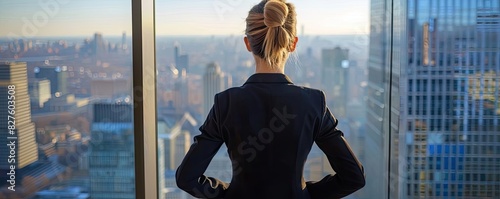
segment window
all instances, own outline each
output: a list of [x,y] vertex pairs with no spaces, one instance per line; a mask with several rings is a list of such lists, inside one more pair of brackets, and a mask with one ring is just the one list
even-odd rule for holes
[[[8,76],[8,84],[15,86],[17,110],[16,116],[18,132],[14,136],[19,137],[17,163],[10,163],[5,156],[6,136],[3,124],[8,122],[1,118],[0,133],[0,170],[15,167],[16,179],[7,184],[3,174],[0,180],[0,198],[17,198],[28,195],[35,197],[60,198],[70,193],[79,198],[99,198],[99,196],[129,198],[136,198],[135,184],[133,104],[132,79],[132,26],[130,1],[66,1],[58,0],[38,1],[25,0],[12,2],[1,1],[0,6],[5,9],[0,14],[0,22],[3,27],[0,33],[0,77]],[[4,100],[0,100],[0,109],[3,117],[7,107]],[[7,93],[2,82],[0,86],[0,97]],[[4,69],[11,69],[12,74]]]

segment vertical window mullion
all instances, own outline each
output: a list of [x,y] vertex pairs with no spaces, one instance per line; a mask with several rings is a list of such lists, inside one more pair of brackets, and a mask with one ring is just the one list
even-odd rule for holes
[[154,5],[154,0],[132,0],[132,19],[133,39],[132,43],[133,55],[133,88],[134,110],[135,166],[136,182],[136,198],[140,198],[151,199],[158,198],[157,154],[156,95],[156,79],[155,46]]

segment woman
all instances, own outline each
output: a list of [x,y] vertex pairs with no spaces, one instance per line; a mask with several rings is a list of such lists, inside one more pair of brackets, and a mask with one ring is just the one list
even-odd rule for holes
[[[201,134],[195,137],[195,141],[177,171],[176,175],[177,185],[182,189],[197,198],[255,199],[299,199],[340,198],[348,195],[363,187],[365,183],[363,167],[352,152],[341,131],[336,128],[338,122],[326,106],[324,92],[294,85],[284,73],[284,66],[290,52],[294,51],[298,40],[296,36],[296,15],[294,5],[283,0],[264,0],[251,9],[246,20],[246,35],[244,41],[249,52],[252,52],[256,63],[256,73],[249,78],[243,86],[229,89],[216,95],[213,106],[205,122],[200,128]],[[336,175],[329,175],[317,182],[305,182],[302,175],[305,163],[314,141],[326,155],[332,167],[336,171]],[[230,183],[226,183],[214,178],[203,175],[211,160],[223,143],[227,145],[229,156],[233,164],[233,175]]]

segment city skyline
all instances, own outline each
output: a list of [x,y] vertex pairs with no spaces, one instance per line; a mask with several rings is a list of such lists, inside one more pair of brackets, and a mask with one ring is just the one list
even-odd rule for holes
[[[70,191],[74,188],[86,193],[93,197],[106,194],[96,183],[108,182],[98,177],[100,171],[103,164],[109,163],[98,159],[104,151],[97,153],[90,153],[82,149],[95,147],[94,140],[99,141],[99,136],[95,136],[96,127],[104,126],[91,118],[93,105],[102,100],[110,103],[126,101],[125,97],[130,96],[120,92],[118,87],[127,84],[124,79],[115,79],[113,84],[101,78],[115,76],[118,69],[123,70],[121,77],[126,79],[131,77],[130,70],[131,62],[121,62],[131,56],[128,52],[116,47],[110,47],[101,44],[105,35],[95,34],[81,45],[61,40],[55,40],[42,42],[25,40],[21,41],[17,40],[5,42],[7,48],[3,50],[5,57],[20,55],[20,60],[34,58],[39,55],[49,55],[55,53],[55,49],[59,50],[60,60],[54,60],[48,56],[49,61],[27,61],[28,80],[33,81],[42,76],[41,72],[43,67],[58,66],[68,66],[63,71],[68,74],[59,77],[67,81],[56,80],[59,76],[51,77],[43,75],[45,79],[50,79],[45,84],[45,93],[49,93],[51,97],[39,108],[32,106],[34,122],[38,129],[45,129],[49,132],[63,124],[67,124],[61,132],[62,137],[69,135],[81,138],[71,142],[59,141],[48,146],[42,145],[60,133],[45,134],[36,145],[48,152],[43,152],[49,159],[64,158],[75,153],[58,150],[59,145],[65,146],[64,151],[76,147],[78,155],[71,161],[64,160],[57,168],[66,169],[69,165],[78,172],[66,172],[69,178],[59,187],[64,188],[57,194],[58,186],[50,184],[46,189],[38,188],[27,194],[46,194],[59,195]],[[242,50],[234,50],[241,39],[231,36],[218,38],[214,40],[197,39],[189,40],[178,40],[174,38],[166,38],[158,43],[168,43],[169,47],[165,49],[161,48],[156,52],[160,58],[158,64],[159,94],[167,103],[159,103],[158,107],[161,113],[168,113],[172,110],[169,104],[169,100],[182,101],[181,92],[187,95],[188,106],[184,108],[180,105],[172,104],[182,113],[189,112],[198,124],[204,121],[203,110],[204,98],[213,99],[215,91],[203,96],[203,73],[209,63],[215,62],[220,63],[221,67],[219,72],[232,75],[221,80],[225,86],[230,88],[233,76],[236,81],[235,86],[239,86],[253,71],[246,65],[251,54]],[[207,171],[207,175],[215,176],[229,182],[230,178],[230,163],[225,150],[221,150]],[[330,172],[323,169],[324,161],[320,161],[319,149],[312,149],[313,154],[304,171],[307,179],[316,180],[322,175]],[[304,47],[313,46],[315,50],[341,45],[345,37],[339,37],[332,41],[318,40],[303,40]],[[175,187],[175,180],[169,171],[165,171],[165,176],[166,198],[171,198],[182,192],[178,190],[173,192],[171,187]],[[183,65],[191,71],[187,74],[177,72],[169,73],[168,69],[175,70],[175,57],[189,54],[189,61],[176,63]],[[67,93],[62,91],[60,96],[50,91],[51,84],[60,85],[61,82],[65,82]],[[310,49],[302,61],[319,62]],[[44,158],[34,164],[42,165],[41,169],[48,167],[55,167],[53,162],[46,163]],[[305,78],[301,81],[297,78],[293,78],[297,84],[304,84],[315,78]],[[193,136],[199,132],[193,127],[190,131]],[[56,68],[48,71],[55,74],[60,70]],[[31,86],[29,91],[34,94],[36,86]],[[109,124],[107,130],[112,131],[114,124]],[[41,104],[36,98],[30,98],[37,104]],[[163,117],[167,123],[173,121],[167,117]],[[66,128],[78,133],[64,132]],[[119,161],[125,160],[130,157],[120,157]],[[290,68],[294,68],[296,63],[290,63]],[[318,41],[323,41],[321,45],[315,45]],[[361,51],[367,48],[359,48],[356,52]],[[111,159],[117,160],[112,156],[105,155]],[[178,41],[177,55],[175,48]],[[129,186],[124,184],[117,187]],[[51,152],[54,148],[58,152]],[[316,70],[311,67],[311,72]],[[51,115],[46,120],[47,114]],[[117,40],[117,46],[121,46]],[[35,171],[41,170],[37,167]],[[219,52],[229,52],[223,54]],[[115,179],[114,184],[118,183]]]
[[[51,0],[35,3],[30,0],[21,0],[13,2],[0,1],[0,7],[7,7],[11,8],[0,13],[0,23],[10,28],[0,30],[0,35],[10,37],[23,37],[27,38],[53,36],[77,36],[90,35],[97,31],[107,35],[120,36],[123,32],[132,33],[131,5],[115,0],[105,2],[94,0],[83,2],[75,2],[63,0]],[[223,0],[186,2],[175,0],[156,0],[156,35],[235,35],[244,33],[245,25],[245,19],[249,9],[259,1],[227,1]],[[296,1],[288,1],[296,5],[298,25],[297,30],[300,36],[303,26],[305,34],[322,35],[368,34],[369,26],[369,0],[358,0],[346,2],[334,2],[323,0],[317,0],[318,4],[312,4],[308,2]],[[325,16],[333,19],[325,21]],[[173,12],[166,12],[168,7]],[[80,26],[73,26],[76,22]]]

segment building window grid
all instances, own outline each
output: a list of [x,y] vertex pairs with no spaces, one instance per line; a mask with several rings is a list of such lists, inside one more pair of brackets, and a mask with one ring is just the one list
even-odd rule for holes
[[[481,90],[475,89],[477,90],[466,90],[466,87],[464,79],[460,84],[456,83],[453,87],[455,92],[464,94],[469,93],[477,93]],[[469,124],[466,128],[471,130],[476,128],[478,132],[479,131],[483,130],[479,125],[479,123],[469,123]],[[421,113],[417,113],[417,115],[424,114],[423,112],[420,112],[419,107],[425,107],[425,104],[421,103],[419,99],[417,99],[416,102],[417,106],[417,110],[414,111],[419,112]],[[450,84],[444,84],[443,87],[446,90],[450,90]],[[458,187],[457,194],[458,196],[462,195],[462,193]],[[471,114],[470,110],[469,112],[461,111],[461,114],[467,114]],[[482,136],[481,142],[486,142],[485,137],[486,136]],[[458,100],[458,104],[463,104],[464,99],[463,99],[459,101]],[[484,154],[478,151],[478,149],[474,149],[476,150],[475,154]],[[435,122],[430,121],[431,125],[431,126],[435,126]],[[455,146],[451,151],[452,153],[457,151],[453,151],[457,149],[456,148]],[[431,99],[431,102],[436,102],[436,99]],[[458,176],[459,180],[460,179],[462,175],[460,173]],[[423,91],[423,89],[417,89],[417,93],[419,91]],[[467,59],[472,59],[472,57],[468,56],[467,55]],[[443,123],[448,124],[450,123],[448,123],[443,120]],[[414,189],[416,192],[417,188],[415,185]],[[469,108],[474,107],[471,105],[469,105]],[[458,164],[460,169],[460,165],[460,160]],[[452,188],[452,191],[456,189],[457,188]],[[433,89],[430,91],[434,91],[437,89]],[[482,152],[484,152],[484,148],[483,146]],[[486,89],[489,87],[483,87]],[[469,45],[468,41],[466,44]],[[470,1],[468,1],[469,3],[470,5]],[[489,123],[487,123],[488,127]],[[457,135],[458,139],[459,135]],[[431,164],[435,164],[437,163],[433,163]],[[461,122],[457,123],[460,124]],[[500,135],[499,138],[497,139],[500,139]],[[419,85],[418,82],[417,85]],[[463,129],[463,127],[460,128]],[[430,107],[433,108],[435,107]],[[475,132],[470,132],[473,133]],[[494,139],[489,139],[492,140]]]

